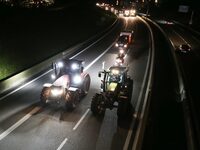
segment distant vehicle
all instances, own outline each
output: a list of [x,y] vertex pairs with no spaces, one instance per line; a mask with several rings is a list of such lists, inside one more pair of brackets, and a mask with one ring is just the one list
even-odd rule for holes
[[127,48],[129,43],[129,40],[127,35],[124,35],[120,36],[117,40],[117,41],[115,45],[116,47]]
[[123,48],[128,48],[129,44],[133,41],[132,40],[133,31],[124,31],[122,32],[121,32],[119,37],[115,45],[116,47]]
[[180,44],[176,50],[176,52],[183,53],[189,53],[191,50],[191,46],[187,44],[181,44],[181,46]]
[[40,99],[41,103],[43,106],[49,103],[54,101],[64,103],[66,108],[71,109],[75,108],[76,104],[79,102],[80,98],[84,96],[88,93],[90,85],[90,77],[88,73],[83,72],[83,61],[78,60],[74,59],[64,59],[59,62],[55,63],[53,63],[53,68],[55,72],[52,76],[52,77],[54,81],[51,85],[51,83],[45,83],[42,90]]
[[123,10],[119,10],[118,13],[119,16],[123,16]]
[[126,9],[125,11],[124,9],[124,17],[129,17],[130,15],[130,10]]
[[136,15],[136,10],[135,9],[131,9],[130,11],[130,15],[131,17],[135,17]]

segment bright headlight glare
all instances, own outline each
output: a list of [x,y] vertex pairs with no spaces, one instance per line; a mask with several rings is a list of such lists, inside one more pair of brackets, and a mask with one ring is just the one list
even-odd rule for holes
[[58,62],[58,67],[61,68],[63,67],[63,62]]
[[72,70],[75,70],[79,68],[79,65],[77,63],[73,63],[71,66]]
[[117,42],[115,45],[117,48],[119,46]]
[[63,93],[63,89],[61,88],[54,88],[50,90],[52,91],[51,92],[53,96],[58,96],[62,94]]
[[80,75],[75,75],[73,78],[73,83],[78,84],[80,84],[82,80]]
[[124,47],[126,48],[127,46],[125,43]]
[[53,73],[51,76],[52,79],[55,79],[56,77]]
[[113,69],[112,72],[114,74],[119,74],[119,70]]
[[124,51],[122,48],[119,52],[120,52],[121,55],[122,53],[123,55]]

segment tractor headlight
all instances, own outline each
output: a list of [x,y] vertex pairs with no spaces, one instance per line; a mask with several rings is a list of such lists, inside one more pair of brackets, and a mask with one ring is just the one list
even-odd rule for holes
[[75,75],[73,78],[73,83],[76,84],[80,84],[82,81],[82,79],[80,75]]
[[112,72],[112,74],[119,74],[119,70],[113,69]]
[[125,44],[124,46],[126,49],[127,45],[127,44]]
[[79,69],[79,65],[77,63],[73,63],[71,66],[72,71],[73,70],[75,70]]
[[56,97],[57,96],[59,96],[63,94],[63,89],[61,88],[52,88],[51,90],[51,94]]
[[63,67],[63,62],[58,62],[58,67],[61,68]]
[[117,42],[115,45],[117,48],[119,46]]

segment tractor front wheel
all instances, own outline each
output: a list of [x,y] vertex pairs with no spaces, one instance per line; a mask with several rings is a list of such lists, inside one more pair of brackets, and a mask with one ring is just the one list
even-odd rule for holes
[[105,113],[106,108],[105,105],[106,105],[105,102],[105,97],[104,99],[103,95],[99,94],[96,93],[94,97],[92,99],[91,106],[91,110],[95,116],[96,115],[103,116]]
[[73,110],[76,106],[80,100],[80,95],[78,90],[73,92],[71,91],[67,93],[66,92],[65,99],[65,105],[66,109],[71,110]]

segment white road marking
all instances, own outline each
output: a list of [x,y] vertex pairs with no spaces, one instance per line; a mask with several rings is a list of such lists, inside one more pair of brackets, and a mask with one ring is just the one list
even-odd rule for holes
[[26,115],[22,118],[9,128],[2,133],[0,135],[0,141],[8,135],[14,130],[22,124],[27,120],[34,114],[40,110],[42,108],[40,107],[36,107],[33,109]]
[[103,56],[113,45],[115,43],[113,42],[104,52],[95,59],[86,67],[85,67],[84,71],[88,70],[91,66]]
[[57,150],[61,150],[64,145],[68,140],[66,137],[64,140],[57,149]]
[[104,71],[105,67],[105,61],[103,61],[102,64],[102,68]]
[[80,119],[75,126],[74,125],[73,131],[77,129],[80,124],[86,116],[90,110],[89,107]]

